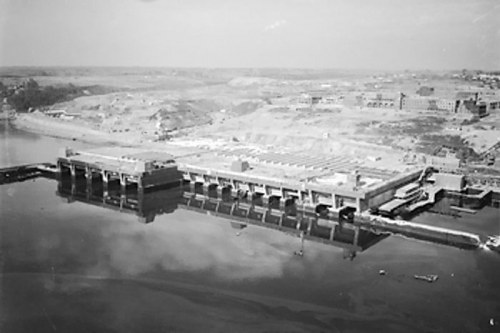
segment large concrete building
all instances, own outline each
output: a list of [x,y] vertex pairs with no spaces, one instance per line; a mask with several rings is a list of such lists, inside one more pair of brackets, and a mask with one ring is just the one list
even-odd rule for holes
[[453,99],[444,99],[435,97],[419,96],[411,96],[401,95],[400,105],[400,109],[430,110],[441,111],[456,112],[457,102]]
[[363,96],[363,106],[373,108],[393,108],[398,105],[397,104],[397,97],[392,94],[375,93],[367,93],[367,94]]

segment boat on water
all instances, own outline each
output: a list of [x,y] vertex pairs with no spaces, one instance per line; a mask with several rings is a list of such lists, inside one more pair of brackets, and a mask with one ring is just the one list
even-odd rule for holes
[[438,275],[430,274],[426,275],[414,275],[414,277],[415,279],[425,281],[430,283],[434,282],[438,279]]
[[495,235],[497,236],[489,236],[485,244],[488,248],[495,251],[500,252],[500,235]]

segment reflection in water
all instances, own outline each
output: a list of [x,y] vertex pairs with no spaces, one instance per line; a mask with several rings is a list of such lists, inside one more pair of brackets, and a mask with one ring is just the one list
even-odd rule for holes
[[237,229],[237,237],[242,232],[243,228],[249,224],[278,230],[301,238],[301,247],[295,254],[301,256],[305,253],[304,248],[304,240],[319,242],[342,248],[344,252],[344,259],[355,259],[357,253],[365,250],[388,236],[386,234],[378,233],[363,229],[350,223],[335,221],[331,219],[321,218],[316,214],[297,210],[294,204],[281,209],[272,204],[267,207],[257,200],[247,199],[236,200],[229,195],[218,198],[215,191],[208,193],[200,193],[193,187],[186,186],[154,189],[154,191],[141,192],[132,186],[121,188],[119,184],[110,184],[107,191],[103,190],[102,183],[97,179],[88,180],[83,177],[59,177],[57,194],[62,197],[67,198],[68,202],[78,201],[111,209],[121,212],[134,214],[138,216],[140,222],[147,223],[153,222],[156,215],[172,213],[179,208],[228,219],[233,227]]
[[171,213],[177,209],[182,193],[180,188],[171,188],[173,187],[159,188],[152,192],[140,192],[132,185],[127,187],[124,191],[117,182],[110,182],[107,191],[104,191],[102,181],[95,179],[89,182],[84,177],[78,177],[72,180],[71,177],[60,177],[58,180],[58,186],[57,195],[68,199],[68,202],[78,201],[107,208],[121,212],[134,214],[138,216],[140,222],[147,223],[153,222],[156,215],[166,214]]

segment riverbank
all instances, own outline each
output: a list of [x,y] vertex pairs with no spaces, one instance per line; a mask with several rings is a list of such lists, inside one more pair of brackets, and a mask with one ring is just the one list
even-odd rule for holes
[[16,128],[20,130],[37,134],[58,138],[95,144],[108,144],[128,146],[132,145],[137,147],[138,143],[135,138],[128,137],[125,135],[107,133],[86,127],[81,123],[76,123],[72,121],[46,117],[41,114],[18,114],[15,119],[9,121]]

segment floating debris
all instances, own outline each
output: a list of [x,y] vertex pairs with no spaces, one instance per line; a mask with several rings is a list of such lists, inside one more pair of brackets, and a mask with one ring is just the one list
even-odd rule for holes
[[295,250],[294,255],[300,256],[303,256],[304,254],[303,250],[298,250],[300,251],[296,251]]
[[426,275],[414,275],[414,279],[426,281],[430,283],[434,282],[440,277],[437,275],[430,274]]
[[386,275],[386,271],[384,270],[379,270],[379,275]]
[[485,244],[487,248],[491,249],[492,250],[500,252],[500,235],[495,235],[497,236],[489,236]]

